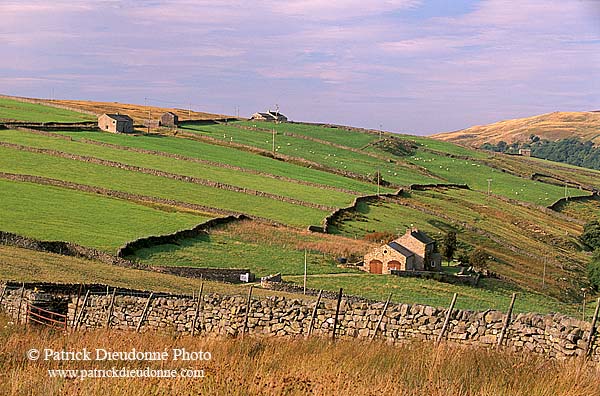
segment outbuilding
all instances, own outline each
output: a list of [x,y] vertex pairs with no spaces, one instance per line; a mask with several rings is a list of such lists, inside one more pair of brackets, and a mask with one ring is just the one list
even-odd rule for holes
[[167,112],[163,114],[162,114],[159,121],[159,126],[168,127],[174,127],[178,125],[178,115],[172,112]]
[[121,114],[115,113],[117,114],[103,114],[98,117],[98,127],[103,131],[115,133],[134,133],[133,124],[133,119],[127,115]]

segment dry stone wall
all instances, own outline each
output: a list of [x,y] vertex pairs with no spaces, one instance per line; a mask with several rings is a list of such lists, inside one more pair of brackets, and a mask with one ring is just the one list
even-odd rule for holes
[[[110,289],[105,293],[100,285],[85,299],[73,293],[74,287],[70,285],[70,292],[63,292],[68,300],[68,322],[71,328],[77,322],[79,329],[108,327],[124,330],[161,330],[190,333],[195,322],[194,334],[214,334],[236,336],[245,331],[258,336],[303,336],[308,334],[313,312],[315,312],[313,335],[332,336],[336,306],[335,300],[322,300],[314,311],[316,302],[282,297],[252,298],[247,306],[247,296],[205,295],[199,300],[189,296],[157,294],[151,300],[149,292],[118,289],[114,299]],[[343,338],[369,339],[374,336],[380,319],[382,319],[376,336],[392,344],[411,339],[436,340],[441,331],[447,314],[447,309],[415,304],[390,304],[384,313],[384,302],[350,301],[342,298],[336,335]],[[536,353],[555,358],[580,357],[585,355],[592,324],[557,314],[543,315],[529,313],[514,315],[503,342],[505,346],[516,351]],[[463,310],[452,310],[445,337],[449,342],[488,346],[496,344],[506,317],[502,312],[490,310],[482,312]],[[28,289],[23,294],[18,284],[4,283],[0,306],[7,314],[16,317],[21,306],[20,320],[24,322],[23,308],[34,293]],[[589,356],[596,361],[600,361],[600,346],[597,338],[593,336]],[[55,287],[53,293],[60,292]]]

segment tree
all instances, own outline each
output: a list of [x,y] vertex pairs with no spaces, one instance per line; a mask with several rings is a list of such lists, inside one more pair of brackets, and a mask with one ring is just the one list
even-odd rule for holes
[[588,278],[590,282],[596,291],[600,290],[600,249],[596,249],[592,258],[587,268],[587,272]]
[[472,266],[478,270],[483,270],[487,269],[488,264],[489,255],[486,251],[478,247],[472,251],[469,257],[469,262]]
[[443,240],[442,247],[442,252],[441,252],[443,256],[448,262],[452,260],[456,251],[457,247],[457,237],[455,231],[449,231],[445,236]]
[[596,220],[593,220],[584,225],[583,232],[580,237],[581,242],[582,242],[593,250],[600,249],[600,221]]

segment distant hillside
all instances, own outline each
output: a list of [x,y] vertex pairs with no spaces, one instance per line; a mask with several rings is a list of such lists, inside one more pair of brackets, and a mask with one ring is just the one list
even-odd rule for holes
[[510,143],[518,142],[522,143],[528,141],[531,134],[535,134],[541,138],[553,141],[574,137],[578,137],[585,141],[593,141],[596,145],[600,145],[600,112],[554,112],[533,117],[507,120],[481,126],[475,126],[462,130],[437,134],[430,137],[437,139],[477,147],[487,142],[492,143],[503,141]]
[[87,112],[92,112],[96,114],[109,113],[119,113],[126,114],[132,117],[135,123],[145,123],[149,118],[156,119],[162,114],[168,111],[172,112],[178,115],[180,121],[192,120],[209,120],[231,118],[230,116],[207,113],[175,108],[168,108],[111,102],[77,101],[79,100],[45,100],[40,103],[51,105],[59,105]]

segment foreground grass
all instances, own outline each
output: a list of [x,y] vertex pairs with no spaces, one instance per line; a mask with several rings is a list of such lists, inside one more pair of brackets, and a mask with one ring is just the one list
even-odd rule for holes
[[178,230],[192,227],[209,219],[209,217],[188,213],[166,212],[126,201],[48,186],[0,180],[0,230],[11,232],[42,240],[59,240],[71,242],[107,251],[114,252],[125,243],[144,236],[171,233]]
[[[0,378],[3,393],[9,395],[91,395],[126,394],[130,396],[175,394],[182,395],[352,395],[505,396],[552,396],[600,395],[600,371],[596,366],[576,360],[557,362],[535,356],[478,348],[415,342],[399,346],[343,340],[334,344],[324,339],[314,338],[309,340],[247,337],[243,339],[180,336],[166,333],[148,332],[142,334],[102,330],[63,334],[35,328],[28,329],[10,324],[8,318],[0,317]],[[25,355],[30,348],[59,350],[106,349],[112,351],[170,351],[170,359],[162,362],[148,361],[93,361],[89,362],[28,360]],[[176,370],[187,369],[204,370],[204,378],[141,378],[131,379],[103,378],[78,380],[49,378],[48,369],[110,370],[114,367],[144,370],[147,366],[153,369]],[[210,351],[212,359],[207,361],[173,361],[172,348],[183,348],[189,351]]]
[[6,98],[0,98],[0,119],[19,121],[36,122],[68,122],[93,121],[97,118],[93,116],[73,111],[56,108],[39,104],[28,103]]

